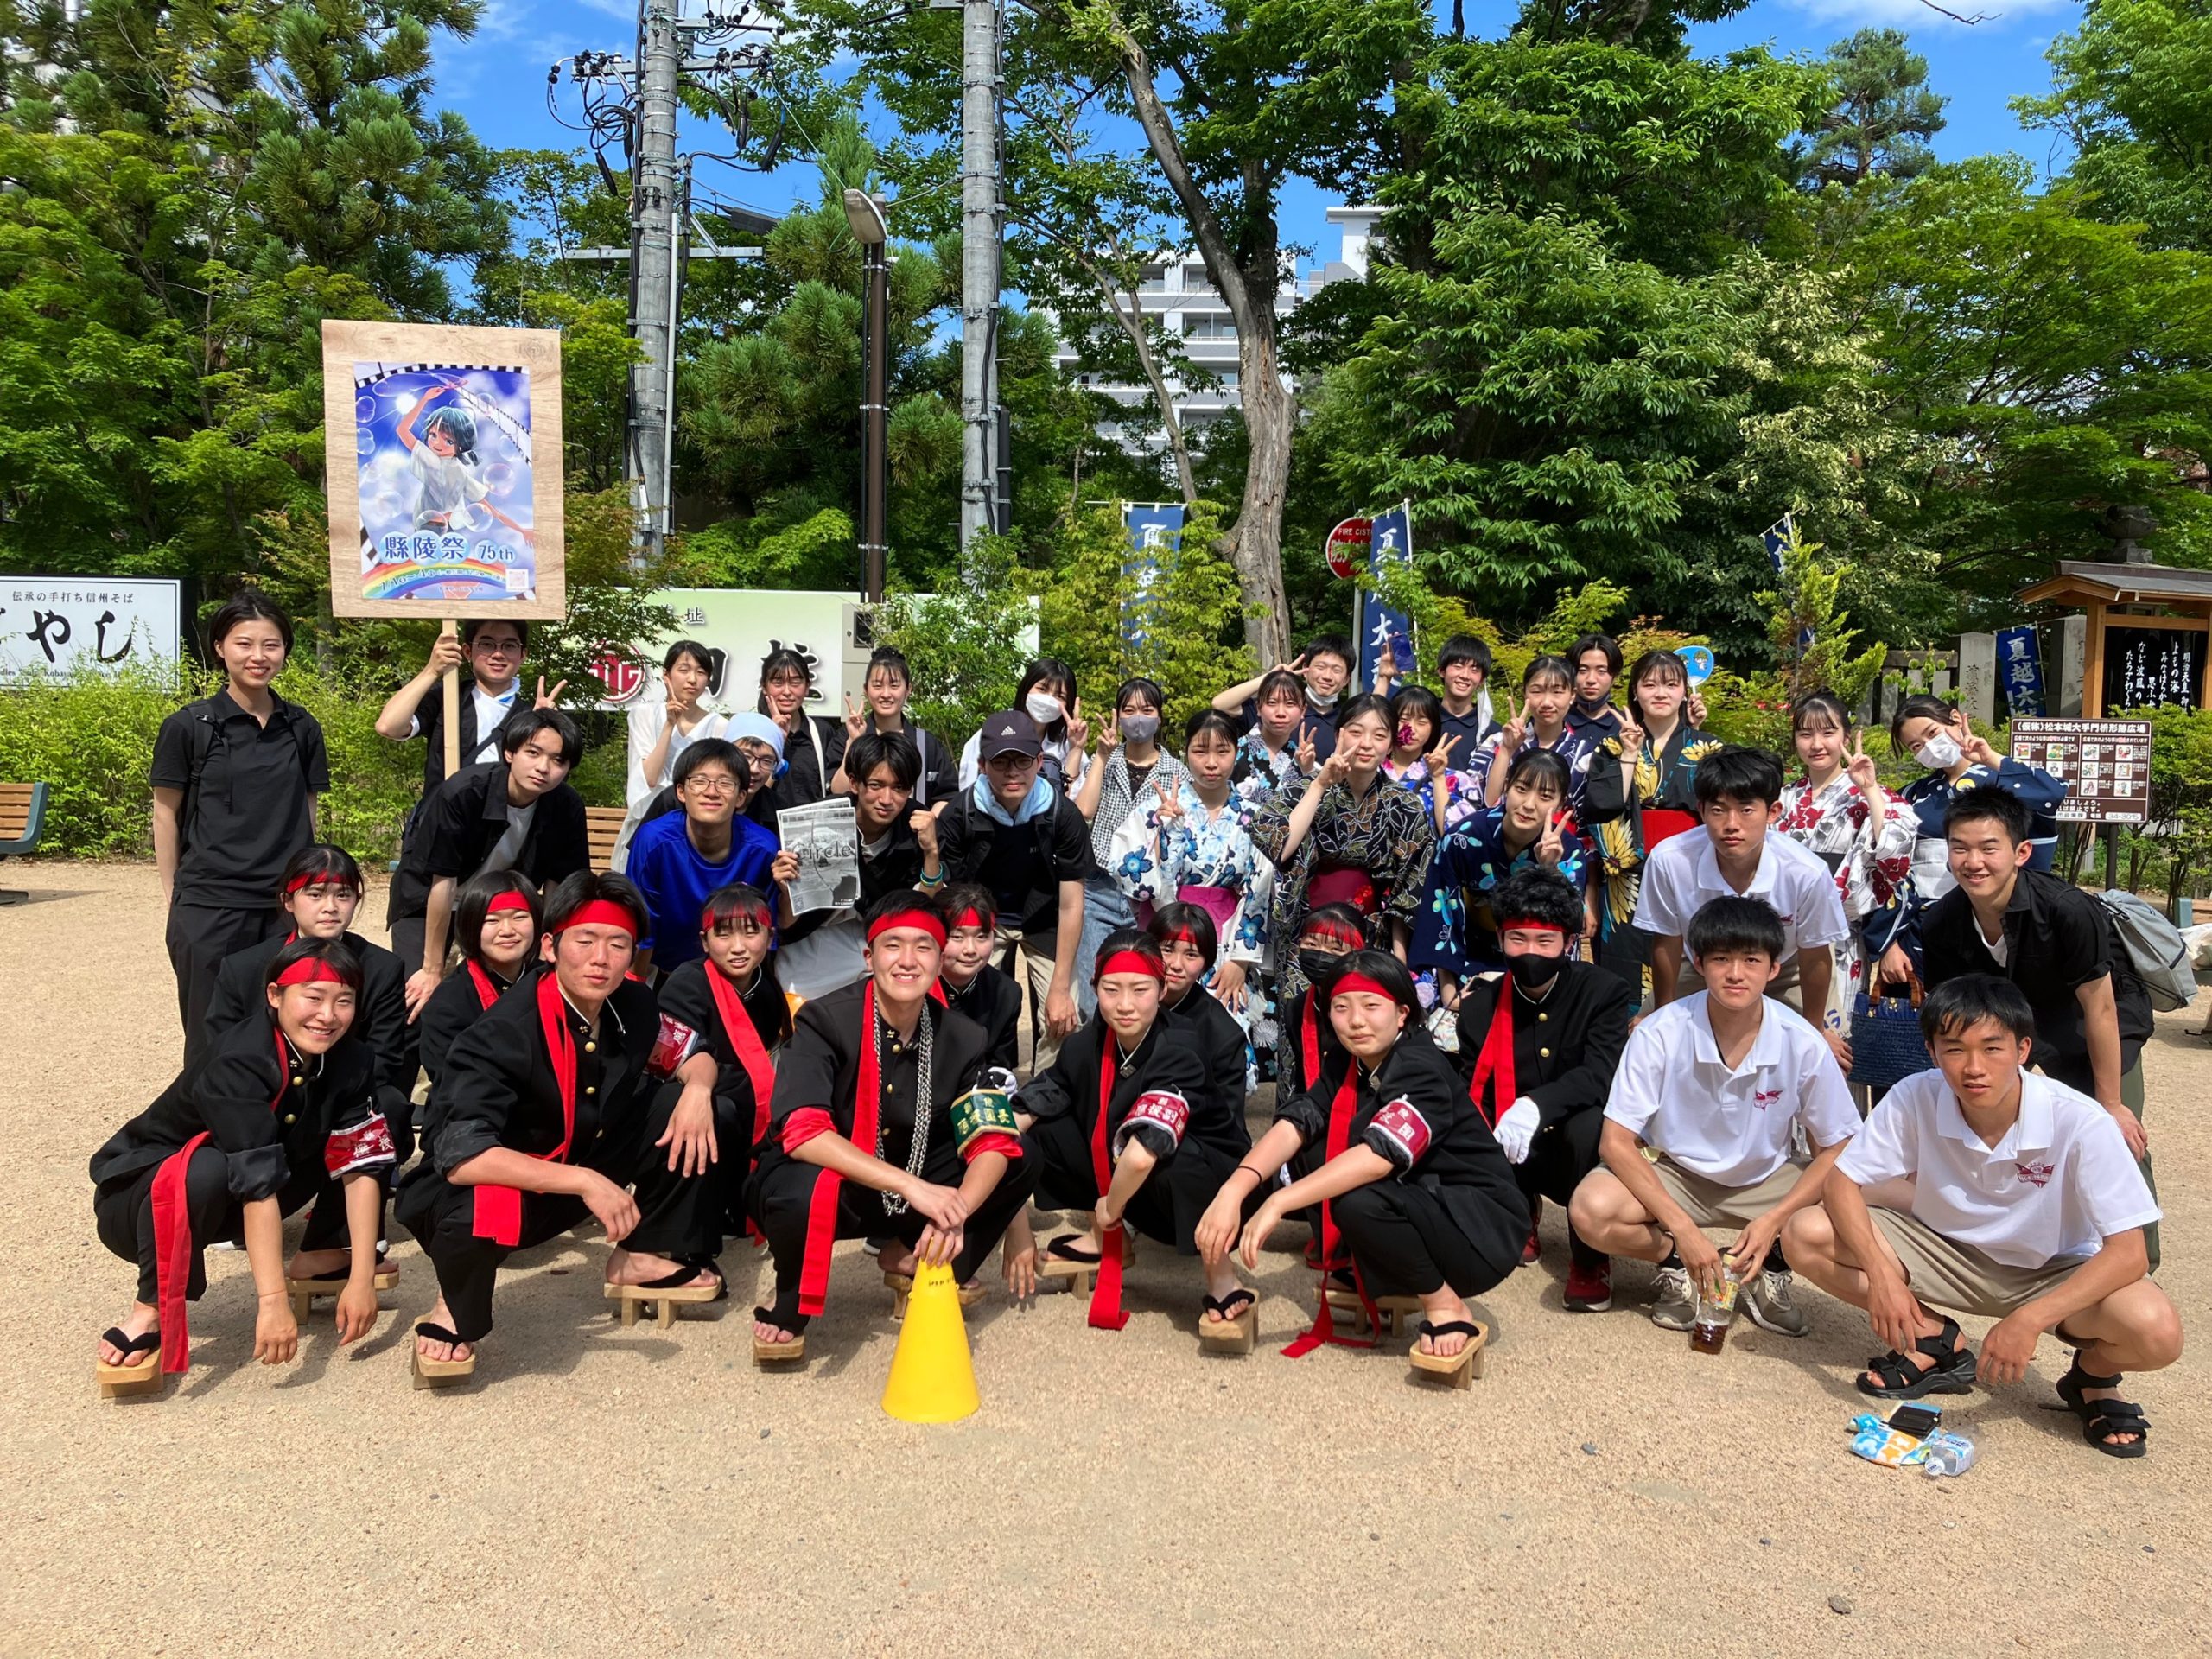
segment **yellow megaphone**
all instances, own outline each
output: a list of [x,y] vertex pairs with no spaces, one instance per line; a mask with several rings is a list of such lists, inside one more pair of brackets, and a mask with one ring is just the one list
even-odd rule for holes
[[913,1424],[958,1421],[976,1411],[980,1404],[961,1307],[950,1265],[924,1265],[918,1268],[881,1405],[888,1415]]

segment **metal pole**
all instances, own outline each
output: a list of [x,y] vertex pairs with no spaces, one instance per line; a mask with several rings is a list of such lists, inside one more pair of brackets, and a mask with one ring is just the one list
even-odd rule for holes
[[999,130],[1000,16],[998,0],[963,0],[962,68],[962,414],[963,431],[959,543],[964,555],[977,537],[993,529],[997,447],[993,395],[1001,256]]
[[676,228],[680,187],[677,162],[677,86],[682,51],[671,0],[640,0],[638,55],[639,68],[638,128],[632,171],[633,315],[632,330],[640,346],[640,360],[631,370],[634,438],[631,450],[632,499],[639,512],[640,555],[650,557],[662,551],[668,519],[677,270]]
[[888,246],[875,241],[864,245],[866,341],[863,417],[863,598],[870,605],[884,598],[887,560],[888,305]]

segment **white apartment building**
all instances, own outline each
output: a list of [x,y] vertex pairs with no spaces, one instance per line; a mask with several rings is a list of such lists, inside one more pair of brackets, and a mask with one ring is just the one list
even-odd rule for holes
[[[1237,343],[1228,306],[1210,279],[1202,259],[1194,251],[1174,255],[1144,267],[1136,298],[1146,317],[1160,319],[1166,331],[1180,339],[1185,356],[1205,376],[1170,377],[1169,384],[1178,419],[1187,435],[1194,438],[1241,403]],[[1340,237],[1338,256],[1284,280],[1275,296],[1276,315],[1281,319],[1332,281],[1364,278],[1382,209],[1373,206],[1340,206],[1326,209],[1325,218]],[[1063,340],[1055,358],[1060,371],[1126,407],[1143,402],[1147,389],[1080,373],[1076,349]],[[1160,433],[1104,423],[1100,435],[1137,452],[1155,452],[1163,446]]]

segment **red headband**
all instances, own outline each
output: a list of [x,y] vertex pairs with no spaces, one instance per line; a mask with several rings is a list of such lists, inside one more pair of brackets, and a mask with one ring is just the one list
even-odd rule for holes
[[951,924],[952,930],[971,928],[988,932],[994,929],[995,917],[987,917],[970,906],[960,912]]
[[757,926],[766,929],[771,925],[770,919],[754,910],[744,908],[733,908],[725,916],[719,918],[711,906],[702,911],[698,928],[702,934],[713,932],[718,920],[733,921],[742,919],[753,921]]
[[349,985],[353,982],[328,962],[315,957],[303,957],[284,969],[274,982],[280,986],[327,982]]
[[1367,942],[1364,934],[1332,918],[1300,930],[1299,937],[1301,943],[1309,939],[1324,940],[1344,944],[1353,950],[1364,948]]
[[287,899],[310,886],[323,885],[340,885],[358,893],[361,890],[359,881],[336,873],[327,871],[314,871],[299,874],[287,882],[283,890],[283,897]]
[[1544,918],[1531,917],[1519,917],[1504,919],[1497,925],[1499,932],[1512,930],[1549,932],[1564,937],[1566,930],[1554,923]]
[[486,915],[490,915],[518,911],[527,912],[531,907],[527,895],[518,890],[505,890],[495,895],[486,906]]
[[626,906],[605,899],[588,900],[558,926],[550,930],[556,934],[582,925],[602,925],[620,928],[635,938],[640,931],[638,918]]
[[867,930],[867,942],[871,944],[884,932],[896,929],[918,929],[929,934],[941,949],[947,941],[947,930],[942,918],[934,912],[917,907],[896,911],[887,913],[871,924]]
[[1354,971],[1346,973],[1337,979],[1329,992],[1332,1001],[1338,997],[1354,993],[1370,993],[1396,1001],[1397,998],[1392,991],[1375,980],[1361,973]]
[[1109,975],[1132,973],[1143,974],[1164,983],[1166,976],[1164,965],[1159,959],[1132,949],[1123,948],[1100,960],[1094,978],[1094,983]]
[[1179,942],[1190,944],[1203,950],[1206,944],[1194,928],[1187,926],[1179,926],[1168,931],[1159,942],[1163,944],[1171,942]]

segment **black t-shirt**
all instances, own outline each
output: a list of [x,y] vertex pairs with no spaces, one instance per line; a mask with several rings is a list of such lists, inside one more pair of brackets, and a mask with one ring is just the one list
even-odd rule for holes
[[[505,761],[467,766],[443,783],[426,803],[421,821],[408,842],[392,882],[388,918],[392,921],[425,916],[430,887],[442,876],[464,881],[478,872],[499,842],[508,826],[507,765]],[[539,798],[512,868],[541,888],[589,867],[588,829],[584,805],[574,788],[564,782]]]
[[265,725],[236,704],[227,688],[170,714],[159,727],[149,772],[152,786],[184,791],[179,825],[182,842],[174,886],[174,902],[219,908],[276,907],[283,867],[293,855],[314,841],[312,798],[329,789],[328,765],[322,732],[311,714],[271,693],[272,711]]
[[1057,791],[1051,809],[1024,823],[1008,827],[976,806],[972,791],[962,794],[946,809],[938,823],[941,865],[948,880],[978,881],[992,890],[1001,918],[1016,918],[1025,935],[1050,935],[1057,927],[1059,883],[1083,880],[1093,868],[1090,827],[1076,807]]
[[[828,783],[841,767],[846,740],[845,729],[840,721],[809,715],[804,730],[786,734],[783,753],[784,767],[767,796],[772,809],[785,809],[823,800],[828,793]],[[766,823],[774,828],[772,816]]]
[[2124,1067],[2133,1063],[2154,1026],[2149,1001],[2101,902],[2054,875],[2026,868],[2019,872],[2003,924],[2007,960],[1999,964],[1984,943],[1967,893],[1956,888],[1929,905],[1920,921],[1926,983],[1930,988],[1966,974],[1988,974],[2008,979],[2024,994],[2034,1014],[2036,1050],[2030,1061],[2075,1088],[2087,1088],[2088,1046],[2077,990],[2109,973],[2112,978]]

